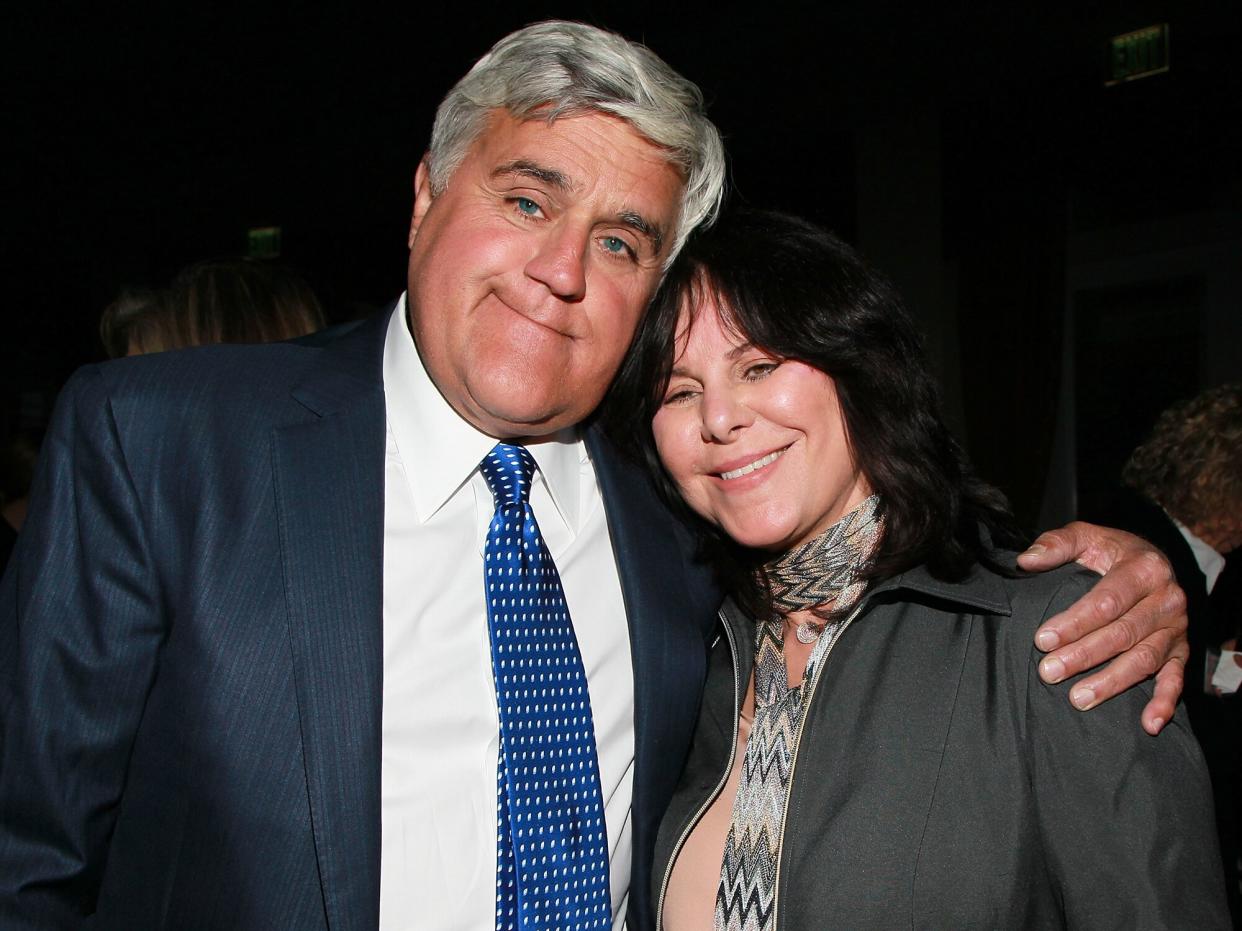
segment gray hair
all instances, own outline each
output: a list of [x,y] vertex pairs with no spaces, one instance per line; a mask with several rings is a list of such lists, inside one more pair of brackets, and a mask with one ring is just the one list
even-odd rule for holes
[[503,37],[449,92],[437,110],[428,153],[429,182],[433,193],[439,195],[484,128],[490,111],[502,107],[517,119],[545,118],[549,121],[588,112],[603,112],[625,120],[649,141],[665,150],[669,161],[680,169],[686,181],[669,263],[696,227],[712,223],[719,209],[725,182],[725,155],[719,132],[706,116],[702,92],[647,48],[616,34],[580,23],[549,21],[528,26]]

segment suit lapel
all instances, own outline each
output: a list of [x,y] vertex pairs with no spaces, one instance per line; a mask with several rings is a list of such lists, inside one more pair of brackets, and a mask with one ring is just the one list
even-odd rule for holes
[[[380,775],[383,665],[382,588],[385,417],[382,378],[382,350],[389,314],[382,314],[322,349],[322,364],[292,393],[307,418],[274,431],[273,462],[291,640],[313,831],[328,924],[331,929],[374,928],[378,922],[380,839]],[[686,531],[669,515],[640,469],[623,461],[596,429],[586,437],[600,483],[627,613],[635,681],[634,878],[630,910],[642,915],[649,910],[650,858],[656,830],[684,762],[702,689],[707,641],[720,597],[704,568],[690,564]]]
[[689,745],[705,677],[706,641],[715,622],[720,597],[704,567],[689,564],[687,531],[672,519],[639,467],[626,463],[596,428],[585,436],[602,492],[628,619],[635,686],[635,768],[632,809],[634,863],[629,911],[634,920],[650,913],[649,875],[656,829],[675,787]]
[[388,315],[383,314],[322,349],[322,364],[292,394],[308,413],[305,421],[276,429],[273,438],[273,464],[286,595],[313,833],[328,925],[331,929],[373,928],[378,924],[382,673],[382,581],[385,417],[381,362]]

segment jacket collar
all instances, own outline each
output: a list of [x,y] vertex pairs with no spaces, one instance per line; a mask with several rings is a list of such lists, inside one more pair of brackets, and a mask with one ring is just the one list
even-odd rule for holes
[[1001,578],[994,573],[976,563],[971,568],[966,577],[958,581],[945,581],[932,576],[925,565],[921,565],[875,584],[865,595],[864,600],[868,601],[885,593],[902,590],[914,592],[969,608],[982,610],[990,614],[1009,616],[1012,610],[1010,598]]
[[292,397],[317,417],[325,417],[348,410],[356,401],[382,387],[382,352],[389,319],[394,308],[390,308],[364,320],[333,327],[297,341],[303,345],[314,346],[322,349],[316,365],[312,366],[307,376],[292,389]]
[[[962,607],[1008,617],[1012,612],[1011,600],[1002,579],[984,567],[974,564],[965,578],[958,581],[945,581],[932,576],[925,565],[921,565],[876,583],[864,595],[860,607],[865,607],[878,599],[891,600],[890,593],[910,592]],[[724,610],[733,617],[735,622],[743,617],[743,612],[731,598],[725,602]]]

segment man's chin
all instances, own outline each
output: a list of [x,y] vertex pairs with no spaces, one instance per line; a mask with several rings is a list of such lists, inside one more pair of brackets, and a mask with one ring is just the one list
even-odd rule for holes
[[491,403],[482,403],[472,398],[468,410],[458,412],[478,430],[499,440],[518,439],[531,439],[547,437],[574,426],[586,417],[589,412],[550,403],[546,405],[514,403],[516,398],[511,397]]

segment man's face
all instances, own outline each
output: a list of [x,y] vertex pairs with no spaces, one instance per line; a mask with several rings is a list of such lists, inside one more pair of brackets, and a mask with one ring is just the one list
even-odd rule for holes
[[662,263],[673,240],[683,186],[681,175],[650,142],[621,120],[599,113],[559,119],[551,124],[539,120],[521,121],[497,110],[439,196],[431,195],[425,163],[419,167],[409,239],[408,296],[411,328],[423,361],[439,391],[461,416],[481,430],[498,438],[544,435],[579,422],[598,405],[629,344],[638,321],[660,280]]

